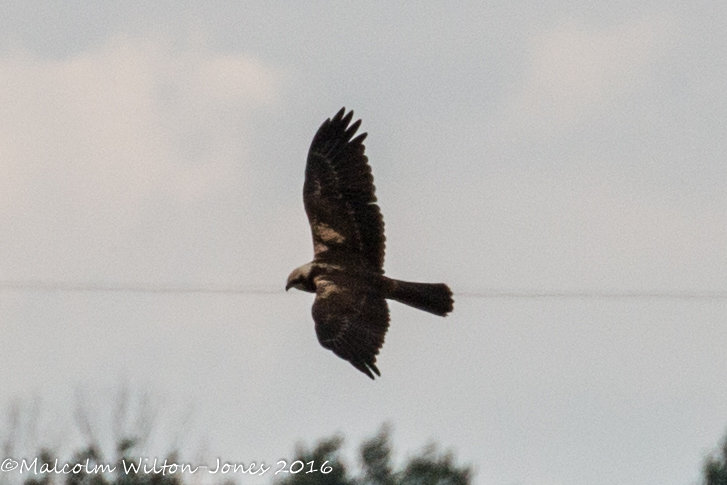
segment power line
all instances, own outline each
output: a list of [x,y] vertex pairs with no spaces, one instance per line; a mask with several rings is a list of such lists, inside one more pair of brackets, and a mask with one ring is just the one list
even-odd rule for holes
[[[16,280],[12,281],[0,281],[0,291],[49,292],[137,293],[154,294],[216,294],[239,295],[271,295],[284,293],[284,289],[270,286],[233,286],[211,285],[185,285],[125,283],[73,282],[30,280]],[[585,291],[563,290],[490,289],[488,290],[455,292],[455,297],[478,299],[661,299],[684,300],[720,300],[727,299],[727,291],[691,291],[687,290],[663,291],[636,290],[624,291],[589,290]]]
[[479,292],[458,292],[455,296],[466,298],[511,299],[660,299],[683,300],[718,300],[727,299],[727,292],[719,291],[650,291],[646,290],[616,291],[595,290],[591,291],[564,291],[510,290],[490,290]]
[[269,294],[284,293],[284,289],[275,289],[271,287],[239,286],[191,285],[172,285],[162,284],[158,285],[138,283],[117,283],[119,284],[86,282],[36,281],[0,281],[0,291],[8,290],[13,291],[66,292],[101,292],[171,294]]

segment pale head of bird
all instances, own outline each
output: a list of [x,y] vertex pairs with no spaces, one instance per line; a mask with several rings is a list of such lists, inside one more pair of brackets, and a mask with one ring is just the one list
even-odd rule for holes
[[285,290],[287,291],[291,288],[295,288],[299,290],[313,293],[316,290],[310,278],[313,267],[313,263],[311,262],[299,267],[292,271],[288,277]]

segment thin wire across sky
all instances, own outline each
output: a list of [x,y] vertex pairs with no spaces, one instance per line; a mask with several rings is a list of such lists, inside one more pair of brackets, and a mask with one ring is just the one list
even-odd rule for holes
[[[155,294],[216,294],[239,295],[272,295],[285,293],[284,289],[270,286],[177,285],[165,284],[83,282],[30,280],[13,280],[9,281],[0,281],[0,291],[47,292],[132,293]],[[493,289],[472,291],[454,291],[455,297],[479,299],[625,299],[718,300],[727,299],[727,291],[672,290],[668,291],[646,290],[581,290]]]

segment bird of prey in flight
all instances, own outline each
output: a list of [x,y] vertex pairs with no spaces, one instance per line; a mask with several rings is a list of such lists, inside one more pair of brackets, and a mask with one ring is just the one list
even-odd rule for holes
[[389,323],[389,312],[386,299],[391,299],[436,315],[444,316],[453,310],[452,291],[444,284],[406,282],[386,277],[383,269],[385,242],[383,217],[376,200],[373,178],[363,143],[366,133],[354,137],[362,120],[350,124],[353,114],[343,108],[332,118],[325,121],[314,136],[308,155],[303,192],[304,204],[311,228],[314,247],[314,260],[294,270],[288,277],[286,289],[294,288],[316,294],[312,314],[319,343],[373,379],[381,374],[376,365],[376,356],[382,346]]

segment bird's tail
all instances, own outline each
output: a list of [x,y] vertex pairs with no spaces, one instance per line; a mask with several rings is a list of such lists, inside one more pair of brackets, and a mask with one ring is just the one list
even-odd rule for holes
[[446,284],[440,283],[435,284],[431,283],[420,283],[403,281],[390,279],[390,291],[387,297],[418,309],[440,316],[444,316],[453,310],[453,303],[452,292]]

